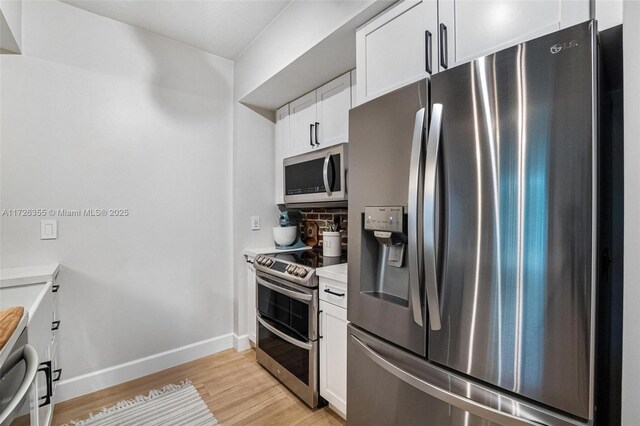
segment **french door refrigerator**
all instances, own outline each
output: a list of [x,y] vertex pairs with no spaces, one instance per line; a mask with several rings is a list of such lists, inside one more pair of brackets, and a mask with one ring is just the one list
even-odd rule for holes
[[350,424],[400,424],[466,425],[485,424],[589,424],[594,420],[594,368],[597,202],[597,62],[596,23],[591,21],[504,50],[445,71],[350,110],[348,320],[348,419]]

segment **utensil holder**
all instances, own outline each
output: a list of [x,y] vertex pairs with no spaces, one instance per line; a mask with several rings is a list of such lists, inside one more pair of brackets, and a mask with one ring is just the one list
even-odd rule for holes
[[328,232],[324,231],[323,234],[323,255],[329,257],[336,257],[341,256],[342,251],[341,246],[341,232],[338,231],[334,232]]

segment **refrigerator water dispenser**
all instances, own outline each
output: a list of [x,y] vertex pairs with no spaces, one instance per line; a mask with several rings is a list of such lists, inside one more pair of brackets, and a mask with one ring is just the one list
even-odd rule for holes
[[405,249],[407,241],[404,208],[400,206],[389,206],[377,207],[365,207],[362,224],[366,232],[362,232],[362,245],[363,265],[366,265],[361,272],[364,278],[362,292],[371,296],[404,306],[408,306],[409,290],[409,277],[405,262]]

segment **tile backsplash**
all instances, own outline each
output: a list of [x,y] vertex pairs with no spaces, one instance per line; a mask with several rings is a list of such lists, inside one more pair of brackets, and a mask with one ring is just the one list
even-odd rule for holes
[[341,224],[340,227],[342,240],[341,243],[343,252],[347,250],[348,234],[347,236],[348,210],[345,208],[305,208],[300,210],[303,216],[303,220],[301,228],[303,241],[307,239],[307,227],[305,222],[315,222],[318,226],[319,230],[318,241],[319,239],[318,245],[322,247],[322,233],[326,230],[328,223],[334,223],[339,220]]

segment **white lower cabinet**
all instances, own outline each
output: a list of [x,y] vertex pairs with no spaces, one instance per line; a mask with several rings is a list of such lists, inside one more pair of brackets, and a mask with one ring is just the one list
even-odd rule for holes
[[[332,409],[346,418],[347,410],[346,392],[347,388],[347,309],[329,302],[324,298],[323,283],[324,279],[320,277],[320,332],[322,337],[320,341],[320,395],[329,402]],[[331,286],[335,293],[342,291],[346,292],[346,285],[341,289],[336,281]]]
[[255,344],[256,340],[256,278],[255,269],[253,265],[253,257],[246,256],[247,262],[246,264],[247,268],[247,293],[248,297],[247,306],[247,315],[249,339]]

